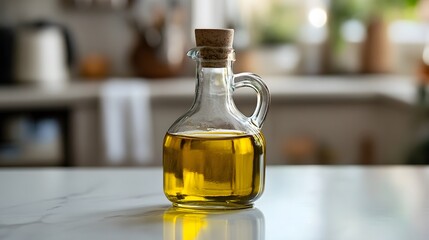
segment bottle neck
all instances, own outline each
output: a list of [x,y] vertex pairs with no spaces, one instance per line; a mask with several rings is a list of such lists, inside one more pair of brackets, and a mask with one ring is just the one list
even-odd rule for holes
[[202,61],[197,61],[197,74],[196,97],[194,103],[194,107],[198,107],[202,110],[206,111],[227,110],[228,106],[230,106],[232,99],[232,83],[233,79],[232,66],[232,61],[227,61],[224,67],[215,67],[217,68],[207,67],[203,66]]

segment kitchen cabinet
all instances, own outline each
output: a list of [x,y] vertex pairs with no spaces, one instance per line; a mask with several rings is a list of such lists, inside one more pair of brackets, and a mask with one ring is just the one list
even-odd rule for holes
[[70,157],[68,145],[68,111],[60,108],[42,109],[31,109],[20,108],[0,111],[0,166],[67,166],[70,162]]
[[25,162],[20,159],[15,159],[15,162],[1,160],[0,165],[13,166],[61,166],[96,165],[101,157],[101,152],[99,148],[101,141],[101,137],[98,130],[100,124],[99,113],[99,96],[98,98],[99,85],[90,83],[69,84],[58,88],[51,88],[37,87],[33,85],[27,85],[11,86],[0,88],[0,114],[18,113],[23,116],[35,113],[42,113],[49,118],[53,117],[60,120],[61,149],[60,158],[50,162],[41,164],[34,163],[34,159],[26,159]]
[[[273,104],[270,129],[272,128],[268,138],[271,142],[269,151],[278,162],[272,163],[300,163],[286,157],[286,144],[304,138],[312,142],[316,157],[308,160],[304,159],[304,163],[320,164],[327,163],[345,164],[374,163],[402,163],[401,155],[406,152],[411,132],[411,109],[400,106],[390,106],[385,101],[375,100],[351,101],[318,101],[310,102],[306,101],[280,104]],[[320,151],[326,151],[328,156],[320,156]]]
[[[267,164],[322,164],[326,163],[339,164],[394,164],[403,163],[413,135],[412,123],[413,119],[414,87],[412,79],[405,77],[379,76],[370,76],[358,79],[339,77],[309,77],[269,78],[265,80],[271,90],[272,102],[268,116],[263,128],[267,143]],[[171,86],[176,92],[169,95],[170,100],[154,103],[154,131],[156,151],[156,159],[161,159],[162,137],[170,124],[188,109],[192,102],[193,86],[180,87],[180,81]],[[251,90],[235,94],[236,104],[243,113],[250,115],[253,111],[255,104],[255,97]],[[304,151],[304,159],[294,159],[288,158],[288,145],[295,141],[302,142],[310,142],[313,146]],[[182,92],[188,92],[185,97]]]
[[[402,163],[413,134],[412,130],[413,108],[415,93],[411,77],[397,76],[329,77],[268,77],[264,78],[271,92],[272,102],[269,113],[263,128],[267,143],[267,164],[356,164],[360,163],[391,164]],[[60,89],[52,90],[15,87],[0,90],[0,111],[22,107],[34,109],[60,107],[69,111],[69,118],[70,133],[69,138],[70,162],[72,166],[106,166],[102,127],[100,90],[103,83],[76,82]],[[176,119],[190,108],[194,94],[194,80],[190,78],[153,80],[149,82],[152,120],[153,161],[147,165],[161,166],[162,162],[162,144],[164,135],[168,128]],[[240,91],[233,95],[237,105],[242,112],[249,115],[254,111],[256,97],[253,91]]]

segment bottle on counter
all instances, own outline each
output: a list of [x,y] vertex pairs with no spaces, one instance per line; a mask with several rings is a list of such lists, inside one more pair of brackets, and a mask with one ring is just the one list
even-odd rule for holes
[[[163,152],[164,192],[166,196],[175,206],[198,209],[237,209],[251,207],[253,203],[262,193],[264,188],[265,162],[265,140],[261,128],[267,114],[270,98],[269,91],[259,76],[249,73],[233,74],[232,65],[235,59],[232,45],[233,29],[196,29],[195,34],[197,47],[190,50],[187,55],[197,63],[197,78],[195,98],[192,107],[169,128],[164,139]],[[236,108],[232,96],[234,90],[243,87],[251,87],[257,92],[257,105],[253,114],[249,117],[245,116]]]

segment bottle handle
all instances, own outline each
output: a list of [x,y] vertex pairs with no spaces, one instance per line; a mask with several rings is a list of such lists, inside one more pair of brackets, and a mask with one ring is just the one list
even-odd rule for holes
[[258,75],[251,73],[240,73],[234,75],[234,79],[233,90],[243,87],[249,87],[255,90],[257,94],[257,104],[254,112],[250,117],[251,122],[259,128],[261,128],[266,117],[271,100],[269,90],[266,85]]

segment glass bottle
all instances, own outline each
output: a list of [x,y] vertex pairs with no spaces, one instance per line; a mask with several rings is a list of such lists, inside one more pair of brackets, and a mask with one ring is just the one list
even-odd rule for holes
[[[253,202],[263,193],[265,174],[265,141],[261,128],[267,114],[270,98],[269,91],[259,76],[249,73],[233,74],[232,65],[234,58],[234,51],[232,47],[233,29],[195,29],[197,47],[190,50],[187,55],[197,63],[197,75],[196,94],[192,107],[169,128],[164,139],[163,149],[164,193],[174,206],[201,209],[235,209],[252,207]],[[243,87],[251,87],[257,92],[257,104],[254,113],[249,117],[242,114],[235,106],[232,95],[234,90]]]

